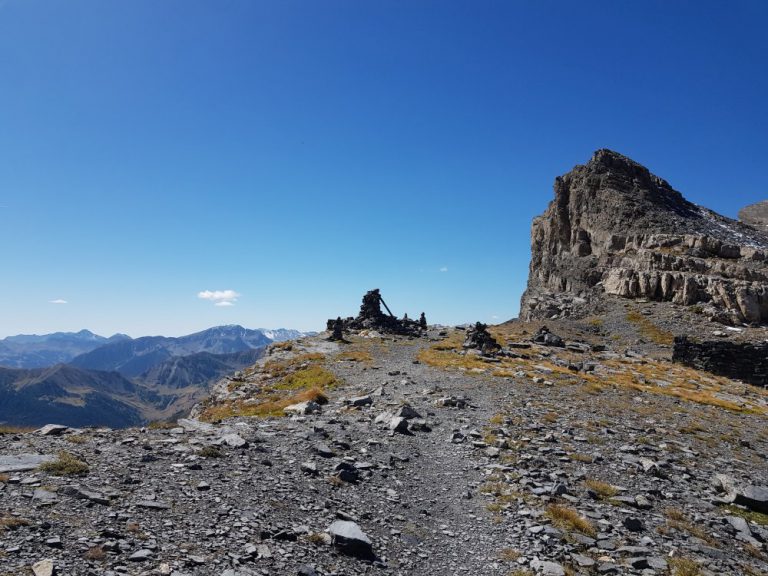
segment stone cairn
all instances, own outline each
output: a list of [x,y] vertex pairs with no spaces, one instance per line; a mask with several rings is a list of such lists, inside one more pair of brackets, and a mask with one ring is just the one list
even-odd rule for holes
[[478,321],[474,326],[470,327],[463,345],[463,349],[475,349],[480,350],[482,354],[489,356],[494,355],[501,350],[501,347],[493,337],[487,330],[487,325]]
[[332,334],[328,339],[332,341],[344,341],[344,324],[343,320],[338,316],[335,321],[328,320],[330,324],[332,321],[332,328],[331,326]]
[[[358,316],[354,317],[331,319],[327,320],[327,330],[332,331],[331,340],[337,339],[335,335],[350,330],[375,330],[384,333],[413,336],[421,336],[426,330],[426,319],[423,312],[418,321],[410,319],[406,313],[401,320],[393,315],[381,296],[379,289],[374,289],[364,295]],[[387,314],[382,311],[382,306],[386,309]]]

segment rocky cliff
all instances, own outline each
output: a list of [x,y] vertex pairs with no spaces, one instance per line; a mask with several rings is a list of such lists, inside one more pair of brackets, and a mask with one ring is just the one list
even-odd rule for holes
[[532,255],[527,289],[522,298],[520,317],[526,319],[578,316],[595,310],[608,295],[670,302],[686,306],[697,305],[708,318],[727,324],[744,323],[760,324],[768,321],[768,234],[750,225],[730,219],[688,201],[665,181],[634,161],[613,151],[603,149],[596,152],[587,164],[578,166],[554,182],[555,197],[543,214],[533,221],[531,237]]

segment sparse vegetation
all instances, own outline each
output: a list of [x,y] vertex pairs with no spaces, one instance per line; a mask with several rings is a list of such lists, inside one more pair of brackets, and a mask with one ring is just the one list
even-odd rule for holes
[[762,526],[768,526],[768,514],[749,510],[735,505],[725,505],[723,507],[729,514],[743,518],[749,522],[753,522]]
[[631,311],[626,314],[626,319],[637,327],[641,335],[651,341],[657,344],[670,345],[674,342],[674,335],[670,332],[660,328],[647,317],[636,311]]
[[693,560],[682,557],[678,557],[669,559],[669,564],[672,576],[699,576],[702,574],[701,567]]
[[100,561],[106,559],[106,554],[103,548],[97,545],[98,546],[93,546],[86,551],[84,555],[84,559],[91,561]]
[[7,530],[13,530],[19,528],[23,526],[28,526],[32,523],[29,520],[19,517],[7,515],[2,515],[0,518],[0,532]]
[[198,455],[202,457],[209,458],[222,458],[224,455],[222,451],[218,448],[214,446],[208,446],[204,447],[198,451]]
[[43,463],[39,467],[40,470],[56,476],[80,476],[87,475],[89,471],[88,465],[69,452],[61,451],[56,459],[52,461]]
[[587,479],[584,483],[586,487],[594,492],[601,500],[610,499],[618,494],[618,489],[609,483],[594,479]]
[[685,532],[706,542],[713,547],[719,547],[719,542],[699,526],[692,523],[687,517],[683,511],[677,508],[672,507],[665,509],[665,514],[667,518],[666,526],[662,526],[657,529],[660,533],[664,533],[668,529],[674,529]]
[[34,431],[34,428],[30,427],[17,426],[7,425],[0,425],[0,435],[13,435],[26,433]]
[[369,364],[374,360],[370,352],[362,350],[348,350],[341,353],[337,356],[337,360],[355,362],[359,362]]
[[556,526],[565,530],[578,531],[593,538],[597,533],[595,526],[588,520],[580,515],[577,510],[560,505],[552,504],[547,507],[545,514],[552,522]]
[[314,388],[289,396],[284,396],[273,394],[266,394],[250,401],[242,400],[230,401],[210,406],[203,411],[200,418],[205,421],[216,421],[238,416],[253,417],[277,417],[284,416],[284,408],[293,404],[309,401],[314,401],[320,404],[327,404],[328,398],[322,390]]
[[319,366],[314,365],[296,371],[286,375],[276,384],[271,387],[275,390],[300,390],[311,389],[330,390],[338,386],[339,383],[334,374]]
[[522,555],[519,551],[512,548],[503,548],[499,553],[498,557],[502,560],[508,562],[513,562],[517,560]]
[[165,430],[174,428],[178,426],[177,422],[175,420],[171,421],[157,420],[159,421],[152,421],[147,424],[147,429],[160,430]]
[[65,440],[70,443],[75,444],[85,444],[88,440],[88,436],[81,434],[72,434],[65,436]]

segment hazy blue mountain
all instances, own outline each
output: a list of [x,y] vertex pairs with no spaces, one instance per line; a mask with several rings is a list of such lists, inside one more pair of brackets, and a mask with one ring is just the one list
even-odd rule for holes
[[181,337],[150,336],[133,339],[121,334],[107,339],[85,330],[78,333],[60,333],[41,336],[14,336],[0,341],[0,357],[31,358],[33,354],[41,363],[47,357],[39,351],[46,350],[49,358],[69,354],[80,345],[86,351],[69,359],[68,365],[57,364],[46,368],[24,369],[0,368],[0,423],[33,426],[54,422],[74,426],[97,425],[124,427],[152,420],[172,418],[184,414],[197,402],[206,396],[211,385],[221,378],[253,364],[262,357],[269,342],[304,336],[301,332],[285,329],[257,331],[231,325],[216,327]]
[[87,330],[82,330],[78,332],[60,332],[42,335],[23,335],[11,336],[0,340],[0,366],[20,368],[40,368],[68,362],[77,356],[91,351],[106,344],[130,338],[121,334],[117,334],[109,338],[97,335]]
[[210,328],[200,332],[180,337],[151,336],[109,343],[72,359],[71,364],[81,368],[100,370],[115,370],[128,377],[137,377],[154,367],[172,358],[205,352],[213,354],[230,354],[264,347],[272,341],[259,330],[252,330],[233,325]]

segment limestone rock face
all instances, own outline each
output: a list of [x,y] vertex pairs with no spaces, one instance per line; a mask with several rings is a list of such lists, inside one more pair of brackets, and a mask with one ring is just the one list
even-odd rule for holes
[[768,199],[745,207],[738,212],[739,220],[757,229],[765,232],[768,231]]
[[664,180],[650,173],[647,168],[615,152],[603,149],[596,152],[589,162],[556,179],[554,187],[555,197],[543,215],[534,219],[531,234],[532,255],[527,289],[522,298],[520,317],[525,320],[577,316],[594,307],[604,295],[672,302],[683,305],[697,305],[711,318],[725,324],[768,322],[768,232],[728,218],[688,201]]

